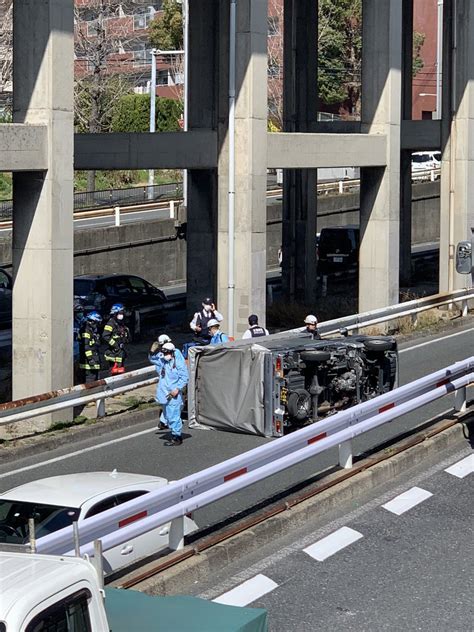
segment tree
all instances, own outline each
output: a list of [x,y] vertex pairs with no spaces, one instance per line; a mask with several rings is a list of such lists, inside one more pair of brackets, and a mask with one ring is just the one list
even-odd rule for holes
[[7,91],[11,91],[12,87],[12,43],[13,39],[12,22],[13,0],[0,0],[0,92]]
[[[87,20],[83,19],[81,6],[75,5],[75,46],[76,62],[75,85],[75,118],[76,130],[80,132],[98,133],[109,131],[113,109],[120,98],[131,91],[132,87],[130,72],[130,55],[123,51],[133,50],[133,43],[139,39],[129,33],[133,32],[127,19],[112,19],[134,14],[139,5],[136,0],[89,0],[87,7]],[[95,190],[95,172],[91,170],[88,174],[88,190]]]
[[161,13],[151,22],[149,29],[149,37],[151,45],[155,48],[163,50],[183,50],[183,25],[182,4],[174,0],[163,0]]
[[[150,105],[150,96],[145,94],[131,94],[122,97],[117,104],[112,115],[111,126],[112,131],[117,132],[147,132],[149,129]],[[179,119],[182,114],[182,107],[180,103],[173,99],[159,97],[156,100],[156,132],[179,131]]]
[[320,0],[319,5],[318,32],[318,78],[320,103],[330,105],[344,102],[348,103],[350,113],[355,114],[359,111],[361,71],[362,36],[361,29],[362,11],[361,0],[340,0],[336,2],[332,0]]

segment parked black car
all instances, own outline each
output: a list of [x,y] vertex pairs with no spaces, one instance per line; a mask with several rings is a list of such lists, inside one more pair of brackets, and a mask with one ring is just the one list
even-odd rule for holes
[[113,274],[79,275],[74,278],[74,298],[82,302],[86,310],[97,310],[105,319],[108,315],[111,307],[114,303],[121,303],[125,306],[127,323],[133,335],[138,335],[145,321],[156,320],[164,315],[164,305],[167,299],[165,293],[141,277],[117,273]]
[[0,329],[10,328],[12,324],[12,280],[11,276],[4,268],[0,268]]
[[328,227],[321,230],[318,247],[318,269],[321,274],[327,274],[331,272],[344,271],[356,266],[358,264],[359,244],[359,227],[354,225],[334,227]]

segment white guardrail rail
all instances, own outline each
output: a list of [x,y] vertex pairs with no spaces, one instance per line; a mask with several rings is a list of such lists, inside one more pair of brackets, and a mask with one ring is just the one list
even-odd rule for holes
[[95,551],[106,551],[161,526],[171,522],[169,545],[173,550],[184,546],[184,516],[332,448],[339,448],[339,465],[345,468],[352,468],[352,440],[357,436],[372,430],[449,394],[455,393],[454,410],[466,410],[467,386],[474,384],[474,356],[344,411],[288,435],[173,482],[164,487],[83,521],[77,531],[71,526],[37,539],[36,550],[41,553],[74,555],[76,551],[93,557]]
[[[0,404],[0,426],[27,420],[43,414],[51,413],[77,406],[82,406],[96,401],[97,417],[105,416],[105,399],[156,383],[158,379],[154,365],[116,376],[108,377],[92,383],[59,390],[16,401]],[[447,305],[459,304],[461,316],[465,317],[468,312],[468,302],[474,299],[474,289],[463,289],[449,293],[434,295],[367,312],[320,323],[317,328],[321,335],[326,336],[337,334],[343,328],[356,333],[362,328],[374,326],[404,317],[410,317],[415,325],[419,313]],[[274,335],[281,336],[285,333],[299,332],[301,328]]]

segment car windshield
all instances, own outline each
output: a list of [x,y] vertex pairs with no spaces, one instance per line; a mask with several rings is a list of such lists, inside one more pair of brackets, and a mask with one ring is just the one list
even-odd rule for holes
[[87,296],[92,293],[94,284],[93,280],[87,279],[74,279],[74,296]]
[[431,158],[429,154],[421,154],[419,155],[413,155],[412,158],[412,162],[417,163],[423,163],[431,161]]
[[18,501],[0,499],[0,543],[20,544],[27,543],[29,539],[28,518],[35,518],[35,534],[37,538],[41,537],[70,525],[79,518],[80,509],[75,508]]

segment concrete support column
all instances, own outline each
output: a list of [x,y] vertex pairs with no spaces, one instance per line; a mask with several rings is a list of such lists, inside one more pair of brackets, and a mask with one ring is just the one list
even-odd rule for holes
[[459,275],[455,270],[455,247],[460,240],[471,240],[471,231],[474,227],[474,85],[473,77],[474,61],[474,0],[453,0],[453,3],[444,2],[443,73],[442,143],[440,241],[440,291],[450,291],[464,287],[470,279],[465,275]]
[[400,212],[400,136],[401,102],[402,32],[402,0],[363,0],[363,57],[362,80],[362,132],[374,134],[384,134],[387,139],[387,166],[383,168],[362,168],[361,173],[361,209],[360,216],[361,238],[359,260],[359,312],[398,303],[399,297],[399,234]]
[[[238,52],[236,62],[235,155],[235,230],[234,239],[235,251],[234,332],[229,332],[237,338],[241,336],[247,327],[247,318],[250,313],[258,313],[262,325],[265,321],[266,297],[266,215],[267,113],[267,0],[238,0],[236,4],[236,47]],[[228,109],[224,102],[224,96],[228,94],[228,75],[223,70],[219,75],[219,147],[218,172],[218,305],[224,316],[223,330],[227,329],[229,320],[228,305],[228,259],[229,237],[228,210],[229,174],[229,139],[227,123]],[[229,40],[223,36],[220,45],[219,58],[221,66],[228,63]],[[230,32],[222,27],[228,20],[229,2],[221,0],[220,5],[222,34]]]
[[[209,296],[217,299],[217,169],[210,170],[188,170],[187,241],[187,295],[188,313],[191,314],[199,308],[204,297]],[[216,95],[220,69],[217,62],[218,54],[219,2],[206,0],[194,0],[189,3],[189,64],[188,85],[189,104],[188,111],[188,130],[217,129],[216,101]]]
[[[411,285],[411,253],[412,231],[412,194],[411,171],[411,151],[402,151],[400,161],[400,285]],[[405,0],[402,4],[403,27],[402,36],[402,120],[412,120],[412,94],[413,38],[413,0]]]
[[[303,169],[301,170],[285,170],[283,185],[283,258],[282,275],[283,293],[288,299],[313,305],[316,295],[317,176],[317,169]],[[284,131],[293,132],[309,132],[317,119],[317,52],[318,2],[314,0],[284,0]]]
[[73,3],[69,0],[19,0],[14,8],[14,123],[47,125],[47,172],[15,172],[13,184],[13,266],[14,280],[13,305],[13,398],[18,399],[72,385],[73,214]]

